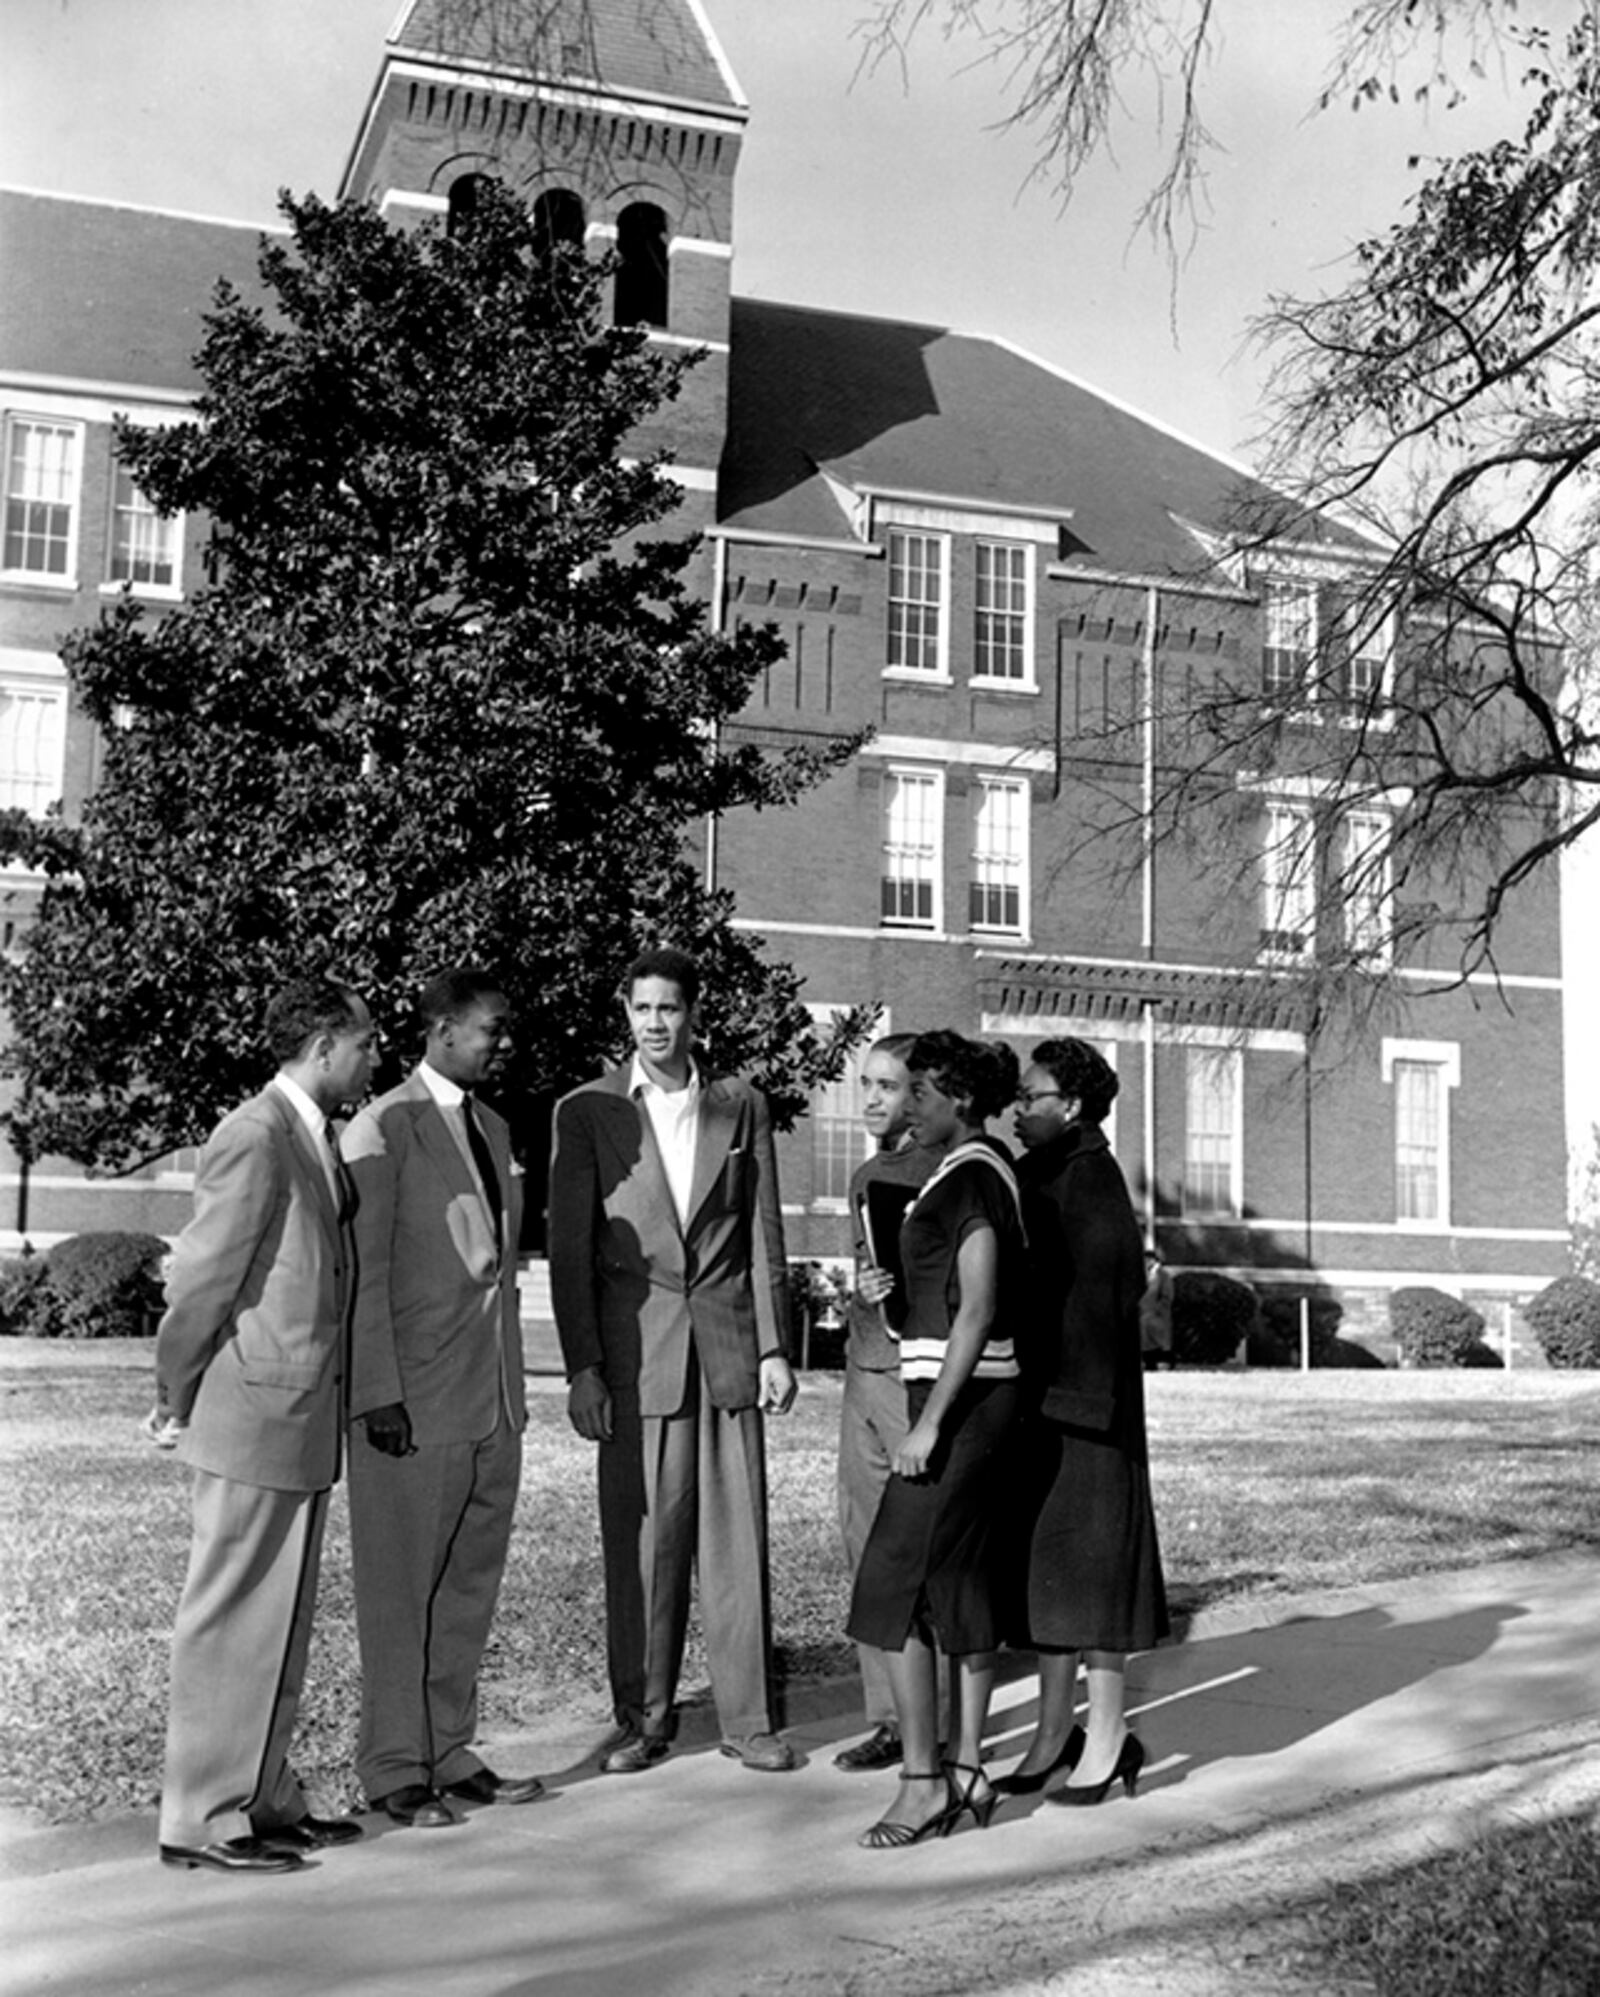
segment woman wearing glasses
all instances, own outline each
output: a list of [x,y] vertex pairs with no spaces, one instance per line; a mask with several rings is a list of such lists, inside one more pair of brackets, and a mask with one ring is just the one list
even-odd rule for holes
[[[941,1031],[919,1035],[908,1050],[913,1135],[939,1159],[907,1211],[898,1236],[904,1311],[898,1334],[909,1421],[858,1568],[848,1628],[851,1638],[883,1651],[902,1739],[900,1784],[889,1810],[858,1839],[867,1848],[895,1848],[945,1834],[968,1813],[980,1827],[992,1816],[995,1796],[981,1765],[982,1740],[1001,1632],[995,1529],[1018,1412],[1018,1368],[1011,1337],[1027,1276],[1019,1193],[1009,1154],[984,1128],[1015,1094],[1018,1062],[1009,1048]],[[957,1660],[949,1758],[941,1763],[937,1722],[937,1652]],[[887,1271],[877,1264],[862,1271],[861,1293],[870,1303],[885,1300],[894,1285]]]
[[[1124,1720],[1125,1653],[1151,1647],[1169,1632],[1147,1463],[1139,1307],[1147,1278],[1140,1235],[1125,1183],[1101,1127],[1119,1087],[1117,1074],[1097,1051],[1078,1039],[1059,1039],[1038,1045],[1022,1078],[1014,1121],[1027,1155],[1019,1164],[1033,1273],[1029,1369],[1037,1373],[1026,1447],[1034,1513],[1026,1586],[1027,1643],[1038,1651],[1041,1690],[1037,1732],[1015,1771],[995,1786],[1004,1794],[1035,1793],[1060,1769],[1072,1771],[1049,1802],[1098,1804],[1118,1780],[1132,1797],[1145,1751]],[[1089,1699],[1087,1728],[1073,1725],[1078,1655],[1084,1660]]]

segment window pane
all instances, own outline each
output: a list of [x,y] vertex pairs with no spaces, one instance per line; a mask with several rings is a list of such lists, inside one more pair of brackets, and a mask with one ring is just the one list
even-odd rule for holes
[[1025,782],[981,778],[975,786],[973,853],[968,915],[972,927],[1020,931],[1023,926],[1023,887],[1027,853],[1029,791]]
[[812,1149],[812,1199],[842,1202],[847,1196],[850,1177],[871,1150],[871,1138],[861,1120],[861,1073],[868,1049],[862,1045],[851,1052],[841,1077],[814,1090],[811,1101]]
[[9,427],[6,468],[4,539],[0,562],[7,570],[40,575],[68,575],[77,484],[78,432],[72,427],[16,419]]
[[1316,594],[1313,586],[1271,581],[1264,588],[1265,639],[1263,680],[1265,692],[1270,696],[1283,696],[1305,691],[1309,681],[1316,640]]
[[23,685],[0,687],[0,807],[21,809],[38,817],[61,798],[63,786],[66,699],[61,690]]
[[913,773],[889,774],[885,816],[884,861],[881,914],[885,923],[932,926],[935,915],[935,888],[940,860],[940,825],[943,793],[936,775]]
[[1027,596],[1027,550],[1018,544],[978,542],[976,552],[976,592],[974,670],[980,676],[1021,680],[1026,675]]
[[943,595],[943,543],[935,536],[892,531],[889,537],[888,666],[936,673],[939,669],[940,629]]
[[1396,1110],[1396,1165],[1397,1217],[1403,1220],[1432,1221],[1442,1219],[1443,1087],[1439,1065],[1429,1062],[1396,1061],[1393,1072]]
[[1267,808],[1263,837],[1260,948],[1275,956],[1303,959],[1308,956],[1314,939],[1315,894],[1314,831],[1310,813],[1292,805],[1274,804]]
[[1236,1104],[1239,1055],[1231,1050],[1191,1049],[1187,1061],[1184,1209],[1188,1213],[1230,1215],[1238,1211],[1234,1177]]
[[1343,895],[1346,937],[1351,949],[1377,955],[1387,951],[1389,940],[1390,867],[1387,849],[1388,821],[1379,813],[1355,812],[1346,819],[1341,860],[1341,891]]
[[177,574],[178,518],[162,518],[138,489],[126,467],[116,467],[111,572],[112,580],[165,589],[175,586]]

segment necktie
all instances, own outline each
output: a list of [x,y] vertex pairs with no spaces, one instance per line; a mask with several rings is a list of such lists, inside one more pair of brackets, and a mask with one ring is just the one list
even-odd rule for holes
[[340,1150],[336,1128],[331,1120],[324,1120],[324,1134],[332,1157],[334,1178],[337,1189],[336,1206],[341,1224],[348,1219],[354,1207],[354,1189],[353,1182]]
[[502,1224],[502,1204],[501,1191],[491,1151],[478,1121],[472,1096],[466,1093],[462,1100],[462,1109],[470,1151],[492,1214],[497,1243],[500,1239]]

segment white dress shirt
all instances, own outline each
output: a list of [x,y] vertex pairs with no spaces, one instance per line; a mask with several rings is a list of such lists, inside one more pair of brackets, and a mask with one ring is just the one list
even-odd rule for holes
[[493,1214],[493,1202],[483,1184],[467,1133],[464,1106],[467,1091],[434,1069],[424,1060],[419,1066],[419,1072],[424,1084],[440,1108],[447,1126],[489,1212]]
[[297,1082],[281,1072],[274,1075],[269,1086],[276,1088],[286,1099],[310,1134],[315,1152],[320,1161],[337,1211],[342,1203],[337,1166],[329,1134],[329,1121],[325,1113]]
[[633,1061],[629,1081],[629,1094],[642,1103],[650,1119],[681,1228],[686,1228],[691,1217],[689,1207],[693,1185],[700,1086],[697,1069],[691,1061],[687,1086],[671,1092],[652,1079],[636,1054]]

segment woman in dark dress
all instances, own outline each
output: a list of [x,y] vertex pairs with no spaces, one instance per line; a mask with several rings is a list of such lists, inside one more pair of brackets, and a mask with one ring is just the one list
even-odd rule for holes
[[[848,1628],[851,1638],[884,1651],[904,1750],[899,1787],[887,1813],[858,1840],[869,1848],[894,1848],[946,1833],[969,1812],[980,1827],[989,1821],[995,1795],[981,1767],[981,1749],[1002,1626],[992,1536],[1019,1405],[1012,1325],[1027,1281],[1019,1195],[1008,1152],[985,1134],[985,1123],[1014,1097],[1018,1065],[1012,1051],[942,1031],[918,1036],[907,1057],[912,1089],[912,1127],[918,1142],[942,1155],[907,1211],[899,1235],[905,1312],[898,1339],[911,1428],[900,1446],[858,1569]],[[937,1683],[939,1651],[955,1658],[957,1683],[948,1762],[939,1761]],[[861,1292],[868,1302],[882,1302],[894,1285],[889,1273],[877,1266],[862,1271]]]
[[[1020,1167],[1033,1277],[1029,1335],[1036,1412],[1028,1425],[1026,1451],[1036,1510],[1029,1549],[1026,1596],[1028,1642],[1039,1652],[1040,1704],[1036,1734],[1016,1770],[997,1786],[1005,1793],[1031,1793],[1061,1768],[1073,1771],[1051,1802],[1096,1804],[1119,1778],[1131,1797],[1144,1759],[1142,1744],[1127,1728],[1124,1711],[1125,1653],[1151,1647],[1169,1631],[1147,1464],[1139,1306],[1147,1278],[1139,1230],[1122,1175],[1100,1127],[1118,1090],[1118,1076],[1101,1055],[1081,1040],[1061,1039],[1040,1044],[1023,1076],[1015,1123],[1026,1153]],[[1089,1698],[1087,1729],[1073,1726],[1078,1655],[1083,1655]]]

